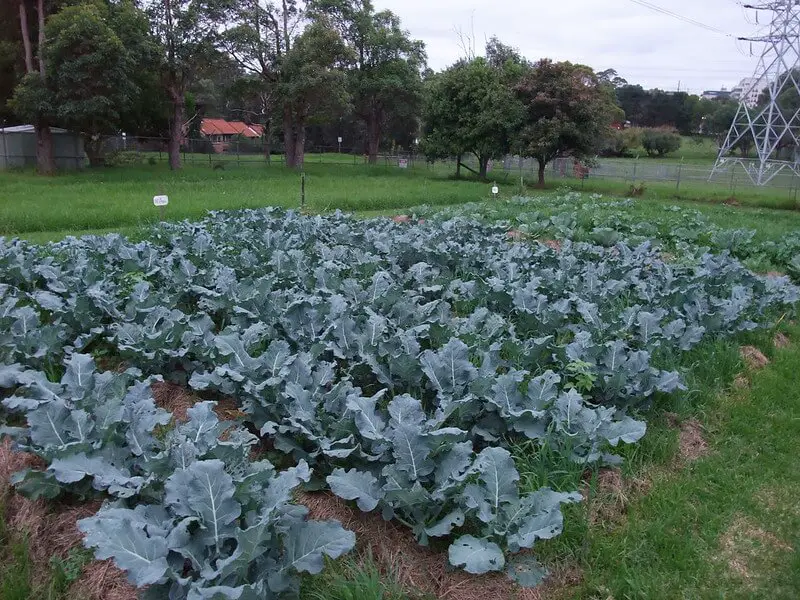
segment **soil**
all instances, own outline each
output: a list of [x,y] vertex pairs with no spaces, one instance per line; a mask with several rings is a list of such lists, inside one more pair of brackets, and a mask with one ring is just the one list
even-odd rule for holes
[[753,346],[742,346],[740,349],[740,355],[749,369],[754,370],[758,370],[762,369],[768,365],[770,361],[761,351]]
[[776,349],[783,349],[787,348],[791,345],[791,341],[785,334],[778,332],[773,339],[773,343]]
[[[50,572],[50,561],[53,555],[65,560],[71,549],[81,547],[83,535],[77,528],[77,521],[95,514],[99,508],[101,502],[95,501],[74,505],[56,502],[32,501],[14,492],[9,481],[11,474],[26,468],[39,468],[43,466],[38,458],[28,454],[13,451],[10,439],[4,439],[0,445],[0,493],[5,499],[5,517],[8,528],[16,536],[27,536],[32,564],[31,571],[41,578]],[[88,600],[137,600],[136,589],[128,583],[125,574],[108,561],[92,561],[84,566],[78,580],[73,583],[68,596]],[[46,583],[38,580],[33,583]]]
[[540,600],[551,597],[553,590],[580,582],[580,577],[576,570],[565,567],[555,569],[542,585],[530,590],[521,589],[503,573],[474,576],[460,570],[454,570],[448,563],[446,544],[431,538],[432,548],[419,545],[409,529],[383,520],[378,513],[364,513],[327,492],[303,493],[298,494],[296,500],[310,509],[310,518],[321,520],[334,519],[357,534],[357,552],[368,553],[384,572],[391,575],[413,599],[421,593],[443,600]]

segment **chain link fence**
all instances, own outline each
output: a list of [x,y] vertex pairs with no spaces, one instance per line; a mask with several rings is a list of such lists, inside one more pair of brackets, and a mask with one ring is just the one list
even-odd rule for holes
[[[634,187],[653,184],[661,189],[674,187],[676,192],[702,186],[704,190],[735,196],[745,190],[759,190],[763,193],[797,200],[800,186],[800,179],[789,170],[780,173],[765,187],[754,186],[743,168],[732,162],[719,168],[712,178],[712,166],[665,159],[638,158],[634,159],[601,158],[584,163],[568,158],[559,158],[549,164],[545,173],[548,182],[561,181],[572,186],[596,187],[595,182],[615,182]],[[218,137],[185,140],[181,150],[184,164],[206,166],[216,170],[234,166],[281,165],[286,162],[282,149],[278,144],[267,145],[262,138]],[[107,137],[85,144],[87,155],[94,155],[94,164],[131,165],[155,165],[168,161],[167,139],[156,137],[136,137],[120,135]],[[368,158],[362,151],[343,144],[334,145],[310,145],[306,147],[305,164],[330,164],[344,167],[370,164]],[[400,150],[389,150],[379,153],[377,164],[386,167],[435,170],[442,174],[455,172],[457,163],[456,159],[429,161],[424,155]],[[521,180],[529,184],[538,176],[538,165],[535,160],[508,156],[503,159],[490,162],[487,179],[507,183]],[[35,157],[18,157],[9,153],[9,148],[0,147],[0,153],[4,153],[0,164],[35,165]],[[472,156],[462,158],[462,164],[477,173],[478,161]],[[90,164],[87,157],[82,166]]]

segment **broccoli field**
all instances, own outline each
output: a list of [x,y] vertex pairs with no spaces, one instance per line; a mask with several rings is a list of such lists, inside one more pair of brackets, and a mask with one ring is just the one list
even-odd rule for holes
[[[620,465],[626,447],[640,443],[661,399],[687,389],[679,358],[703,343],[769,328],[796,315],[800,292],[791,278],[800,276],[800,237],[760,242],[753,232],[715,227],[687,211],[642,224],[625,215],[626,202],[596,206],[597,199],[568,195],[555,200],[518,199],[496,208],[419,209],[413,218],[359,220],[342,213],[315,217],[277,209],[213,212],[200,221],[161,224],[141,243],[116,235],[74,238],[43,246],[0,238],[0,413],[16,449],[38,456],[40,466],[13,475],[15,491],[33,499],[103,500],[98,511],[77,524],[96,559],[112,559],[146,598],[202,599],[293,598],[303,579],[356,548],[356,535],[334,520],[310,520],[295,491],[327,491],[363,511],[402,524],[421,544],[446,554],[452,567],[477,575],[502,571],[522,588],[540,585],[548,570],[537,559],[537,543],[560,536],[566,507],[585,501],[580,490],[530,486],[519,471],[520,448],[549,457],[554,470],[565,461],[587,470]],[[151,385],[164,381],[190,391],[199,400],[180,421],[156,401]],[[758,264],[788,275],[753,273]]]

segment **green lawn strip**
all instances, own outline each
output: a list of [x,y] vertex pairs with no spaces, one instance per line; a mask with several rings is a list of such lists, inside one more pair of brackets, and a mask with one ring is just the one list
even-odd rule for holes
[[796,385],[800,362],[800,327],[789,331],[794,343],[787,351],[771,352],[765,335],[757,336],[761,347],[773,355],[773,363],[753,377],[752,389],[709,396],[709,386],[715,379],[721,387],[738,368],[735,344],[717,343],[694,352],[699,361],[689,376],[690,390],[662,408],[674,409],[684,419],[695,412],[706,426],[710,453],[697,461],[683,466],[671,459],[677,447],[677,432],[661,417],[648,420],[650,430],[642,443],[628,452],[625,472],[628,482],[644,477],[649,483],[642,495],[633,485],[626,491],[631,497],[618,524],[607,522],[588,525],[587,506],[570,507],[564,535],[539,547],[539,554],[547,563],[571,562],[583,565],[583,584],[569,592],[573,598],[795,598],[800,585],[800,467],[797,462],[797,441],[800,437],[800,388]]
[[[670,218],[665,209],[675,206],[699,211],[715,224],[724,228],[742,228],[756,231],[755,241],[779,240],[784,235],[800,229],[800,212],[781,211],[762,208],[738,207],[681,200],[644,198],[636,200],[632,206],[623,210],[640,221]],[[100,235],[117,232],[137,240],[144,236],[149,225],[158,222],[153,214],[146,224],[104,228],[60,228],[55,230],[22,232],[15,235],[34,243],[43,243],[60,240],[70,235]],[[425,203],[427,197],[415,196],[412,191],[406,197],[404,202],[388,208],[345,209],[360,218],[389,217],[400,214],[409,214]],[[508,187],[499,201],[476,198],[467,198],[463,201],[478,201],[478,206],[484,206],[499,212],[498,218],[513,220],[520,210],[518,205],[503,202],[512,199],[515,191]],[[555,194],[555,191],[528,190],[527,194],[531,196]],[[323,211],[309,206],[310,212],[330,212],[338,207],[328,208]],[[548,214],[564,211],[563,207],[556,206],[552,211],[542,210]],[[602,209],[591,216],[600,218],[606,214]],[[619,208],[609,207],[608,215],[619,212]],[[207,212],[205,209],[198,211],[196,218],[200,218]],[[179,219],[168,212],[167,219]],[[473,184],[470,189],[478,187]],[[149,206],[148,210],[156,210]]]
[[[170,199],[165,218],[172,220],[201,218],[210,208],[216,210],[270,206],[300,207],[300,174],[280,165],[256,165],[215,169],[200,163],[189,165],[180,172],[172,172],[164,165],[140,165],[99,169],[42,178],[29,171],[0,173],[0,234],[10,236],[31,232],[72,231],[124,228],[158,222],[159,212],[152,204],[153,194],[168,194]],[[445,164],[431,168],[421,165],[405,170],[385,165],[310,163],[306,165],[306,207],[316,213],[338,209],[353,211],[393,210],[420,204],[440,206],[485,200],[490,196],[489,183],[469,178],[454,180]],[[723,201],[732,195],[728,187],[704,182],[688,182],[677,191],[674,185],[655,182],[646,186],[645,198],[666,201],[680,199],[700,202]],[[734,194],[743,205],[785,209],[797,206],[790,190],[771,188],[743,188]],[[568,185],[574,189],[624,195],[628,193],[630,181],[591,179],[584,181],[550,178],[547,189],[555,190]],[[520,188],[518,175],[513,172],[494,171],[490,176],[506,197],[533,190]]]

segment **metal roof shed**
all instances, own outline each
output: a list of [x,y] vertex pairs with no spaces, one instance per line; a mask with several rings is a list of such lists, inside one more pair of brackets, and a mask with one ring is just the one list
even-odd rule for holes
[[[36,165],[36,139],[34,127],[30,124],[10,127],[0,128],[0,170],[12,168],[22,168]],[[85,157],[83,141],[79,134],[60,128],[52,127],[55,163],[57,168],[66,170],[83,168],[85,161]]]

